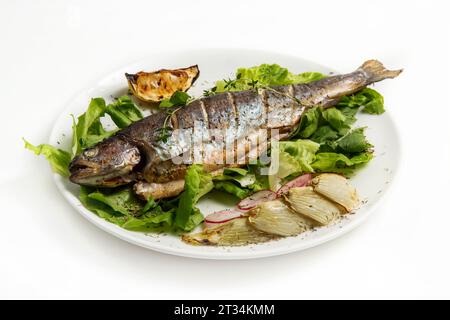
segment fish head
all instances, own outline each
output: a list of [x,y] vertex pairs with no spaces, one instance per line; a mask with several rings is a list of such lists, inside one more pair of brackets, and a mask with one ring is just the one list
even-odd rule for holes
[[69,166],[70,176],[70,180],[74,183],[87,186],[114,187],[128,183],[135,180],[136,173],[134,170],[141,160],[141,156],[138,148],[132,143],[118,136],[114,136],[90,148],[86,149],[79,155],[73,159]]

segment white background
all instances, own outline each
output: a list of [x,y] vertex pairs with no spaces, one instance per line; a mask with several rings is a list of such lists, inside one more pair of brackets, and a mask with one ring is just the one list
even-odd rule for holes
[[[0,298],[151,298],[155,299],[256,298],[450,298],[450,151],[449,58],[450,26],[446,1],[176,1],[0,1],[0,133]],[[101,231],[82,218],[60,195],[54,184],[47,163],[24,150],[20,139],[23,135],[35,143],[47,141],[52,125],[72,96],[94,80],[116,68],[157,51],[177,50],[203,47],[243,47],[278,51],[309,59],[338,70],[350,71],[366,58],[378,58],[388,66],[406,68],[401,76],[383,87],[386,106],[396,122],[402,138],[402,164],[394,183],[381,207],[360,227],[339,239],[309,250],[284,256],[250,261],[206,261],[163,255],[128,244]]]

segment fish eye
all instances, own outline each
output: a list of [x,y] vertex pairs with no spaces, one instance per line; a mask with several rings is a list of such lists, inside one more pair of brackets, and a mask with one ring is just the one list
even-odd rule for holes
[[98,153],[98,149],[96,148],[92,148],[94,149],[89,149],[84,152],[86,153],[84,153],[86,157],[90,158],[95,157]]

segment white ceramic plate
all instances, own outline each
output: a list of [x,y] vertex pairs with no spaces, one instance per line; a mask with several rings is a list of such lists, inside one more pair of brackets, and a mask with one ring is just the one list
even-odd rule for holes
[[[340,236],[358,225],[372,213],[392,180],[399,161],[399,142],[397,132],[388,112],[380,116],[358,115],[358,126],[368,126],[367,134],[369,139],[375,146],[375,158],[350,181],[357,189],[364,203],[355,214],[347,216],[335,225],[325,227],[293,237],[261,244],[241,247],[208,247],[187,245],[177,237],[169,235],[144,234],[125,230],[100,218],[83,207],[77,197],[79,190],[78,186],[55,174],[54,178],[58,188],[71,205],[84,217],[100,228],[128,242],[150,249],[170,254],[207,259],[247,259],[279,255],[301,250],[315,246]],[[111,73],[81,92],[69,103],[56,123],[51,134],[50,143],[54,145],[58,142],[64,147],[68,147],[71,139],[71,121],[70,114],[78,115],[85,111],[89,102],[92,97],[103,97],[108,101],[127,92],[127,85],[124,75],[125,71],[131,73],[143,70],[154,70],[162,68],[178,68],[198,64],[201,71],[200,77],[190,92],[194,96],[201,95],[202,91],[212,87],[215,80],[231,77],[238,67],[248,67],[264,63],[276,63],[286,67],[293,72],[316,71],[326,73],[332,72],[332,69],[295,57],[276,53],[235,49],[209,49],[205,50],[154,54]],[[204,214],[235,205],[235,201],[226,196],[211,193],[202,199],[199,206]],[[355,61],[356,68],[363,61]],[[340,70],[347,73],[353,70]]]

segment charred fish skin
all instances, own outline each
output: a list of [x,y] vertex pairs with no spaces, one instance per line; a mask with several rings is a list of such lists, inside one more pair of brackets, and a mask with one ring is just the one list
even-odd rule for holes
[[[234,150],[242,146],[247,153],[253,149],[247,138],[253,136],[265,139],[271,136],[263,136],[262,131],[275,128],[280,131],[279,139],[287,137],[289,132],[295,128],[305,110],[314,106],[328,107],[337,103],[342,96],[354,93],[375,82],[388,78],[395,78],[402,70],[393,71],[385,69],[381,63],[375,60],[369,60],[352,73],[327,77],[310,83],[248,90],[237,92],[226,92],[199,99],[182,108],[171,116],[167,124],[174,131],[167,141],[160,141],[160,130],[166,121],[167,114],[163,112],[151,115],[118,132],[115,136],[100,143],[93,148],[99,153],[105,153],[105,157],[88,157],[89,149],[84,151],[83,156],[73,160],[70,168],[72,182],[84,185],[115,186],[127,183],[138,177],[155,186],[183,179],[188,166],[192,162],[203,163],[207,171],[213,171],[228,166],[235,166],[237,163],[227,164],[224,158],[229,149]],[[182,163],[178,163],[173,160],[183,154],[191,155],[201,160]],[[182,184],[178,183],[176,189],[182,192]],[[91,170],[85,170],[87,162]],[[185,133],[180,135],[177,131]]]
[[[190,131],[189,138],[175,134],[171,136],[167,142],[152,140],[151,147],[157,155],[158,160],[154,160],[154,165],[147,167],[143,174],[146,181],[151,182],[162,183],[177,179],[183,178],[188,165],[174,163],[173,158],[185,153],[191,154],[193,145],[201,145],[201,161],[208,172],[227,166],[235,164],[241,153],[247,154],[252,148],[252,142],[262,135],[261,129],[278,129],[283,132],[290,131],[299,120],[304,108],[298,105],[296,101],[284,94],[284,89],[292,93],[292,87],[281,87],[276,91],[261,89],[222,93],[200,99],[173,114],[173,129],[192,130],[195,125],[197,130]],[[231,154],[231,161],[226,157]],[[243,152],[238,151],[243,148]]]

